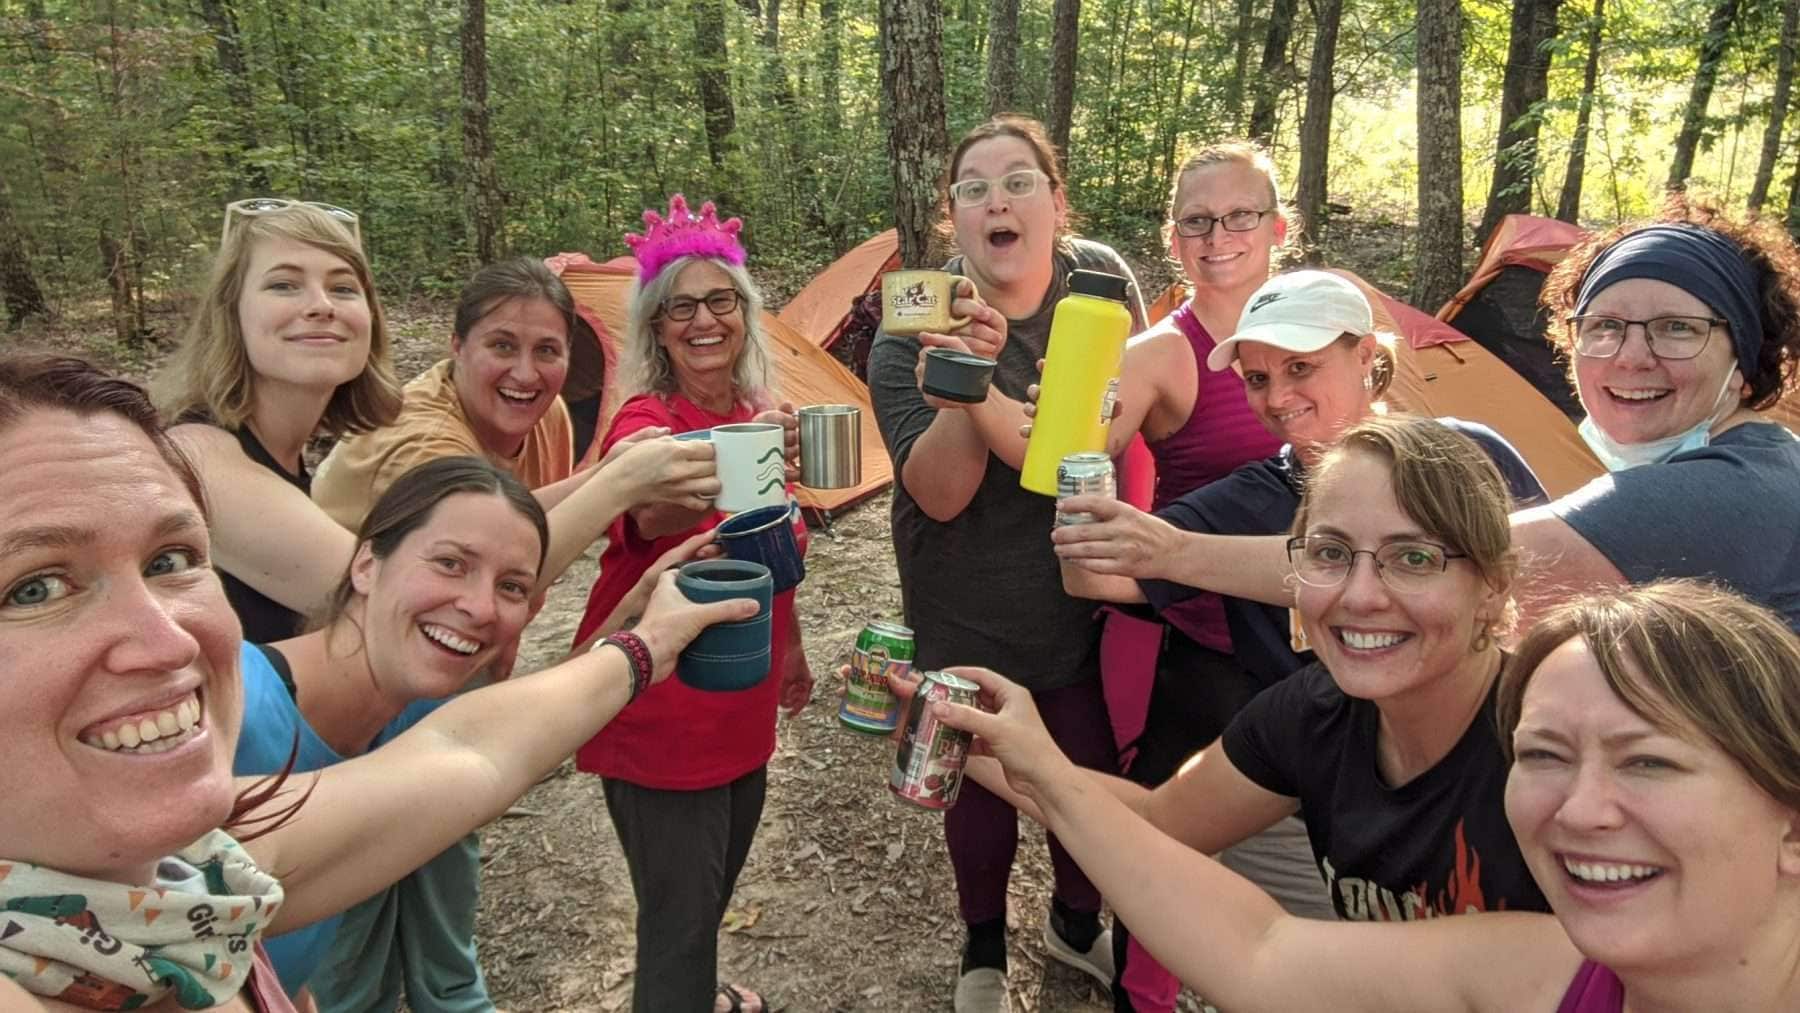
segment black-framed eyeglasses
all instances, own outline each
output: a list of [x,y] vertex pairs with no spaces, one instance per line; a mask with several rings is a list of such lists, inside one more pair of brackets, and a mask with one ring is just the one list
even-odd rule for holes
[[313,207],[345,223],[355,240],[360,244],[360,218],[355,212],[332,204],[314,201],[299,201],[286,198],[268,197],[258,197],[234,201],[226,205],[220,242],[222,246],[232,227],[234,218],[249,218],[265,214],[275,213],[292,207],[303,205]]
[[1241,209],[1229,212],[1222,216],[1190,215],[1175,220],[1174,227],[1177,234],[1183,237],[1194,238],[1203,237],[1211,233],[1215,225],[1221,226],[1228,232],[1246,232],[1255,229],[1264,217],[1275,212],[1268,210]]
[[1353,569],[1357,556],[1367,555],[1372,559],[1379,577],[1390,589],[1403,593],[1415,593],[1426,589],[1432,581],[1446,572],[1450,560],[1468,557],[1435,543],[1420,541],[1391,542],[1373,550],[1353,548],[1341,539],[1326,535],[1295,536],[1286,542],[1289,561],[1295,575],[1303,583],[1317,587],[1334,587],[1344,583]]
[[986,203],[993,188],[997,185],[1010,198],[1022,198],[1030,196],[1036,191],[1040,180],[1049,178],[1040,170],[1027,168],[1013,171],[994,179],[972,178],[959,181],[949,186],[949,193],[954,203],[965,207]]
[[709,291],[698,298],[678,296],[663,301],[658,315],[671,321],[682,322],[693,320],[703,303],[711,315],[717,318],[726,316],[737,310],[741,301],[740,293],[734,288],[720,288]]
[[1669,360],[1693,359],[1706,347],[1714,327],[1727,321],[1704,317],[1672,315],[1655,317],[1645,320],[1632,320],[1600,315],[1575,315],[1567,318],[1576,352],[1584,357],[1609,358],[1620,352],[1631,324],[1644,327],[1647,347],[1655,358]]

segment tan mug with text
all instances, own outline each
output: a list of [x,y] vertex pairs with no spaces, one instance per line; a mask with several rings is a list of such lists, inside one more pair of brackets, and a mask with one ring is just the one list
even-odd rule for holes
[[946,333],[966,325],[970,318],[952,316],[950,307],[959,284],[967,278],[938,270],[898,270],[882,275],[882,331],[896,335],[915,335],[925,332]]

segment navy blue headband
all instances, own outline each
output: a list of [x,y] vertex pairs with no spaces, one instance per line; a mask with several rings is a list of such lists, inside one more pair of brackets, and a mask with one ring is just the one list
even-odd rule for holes
[[1728,323],[1739,369],[1748,382],[1754,375],[1763,337],[1756,272],[1734,241],[1711,229],[1689,224],[1657,224],[1629,234],[1598,255],[1583,275],[1575,310],[1582,315],[1599,292],[1622,280],[1641,278],[1670,283],[1701,300]]

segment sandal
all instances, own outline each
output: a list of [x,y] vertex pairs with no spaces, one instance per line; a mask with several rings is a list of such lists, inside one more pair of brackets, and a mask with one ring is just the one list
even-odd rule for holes
[[[726,1013],[779,1013],[778,1008],[772,1006],[767,998],[756,992],[726,983],[720,983],[716,995],[724,998],[727,1002]],[[746,1007],[746,1001],[754,1001],[758,1005],[753,1009]]]

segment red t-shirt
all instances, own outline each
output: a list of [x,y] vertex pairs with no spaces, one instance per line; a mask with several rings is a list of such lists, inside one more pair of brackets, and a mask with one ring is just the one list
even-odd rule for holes
[[[795,620],[793,590],[777,594],[773,599],[771,673],[757,686],[732,693],[695,690],[673,676],[645,691],[577,752],[579,770],[658,789],[696,790],[724,785],[764,765],[774,751],[777,706],[786,645]],[[615,522],[575,642],[587,638],[657,559],[694,533],[714,527],[728,515],[718,511],[691,529],[653,540],[641,538],[628,514]],[[728,415],[717,415],[678,395],[638,395],[622,405],[605,437],[602,454],[626,435],[659,425],[679,433],[750,421],[757,411],[742,402]],[[797,525],[803,554],[807,544],[803,525]]]

